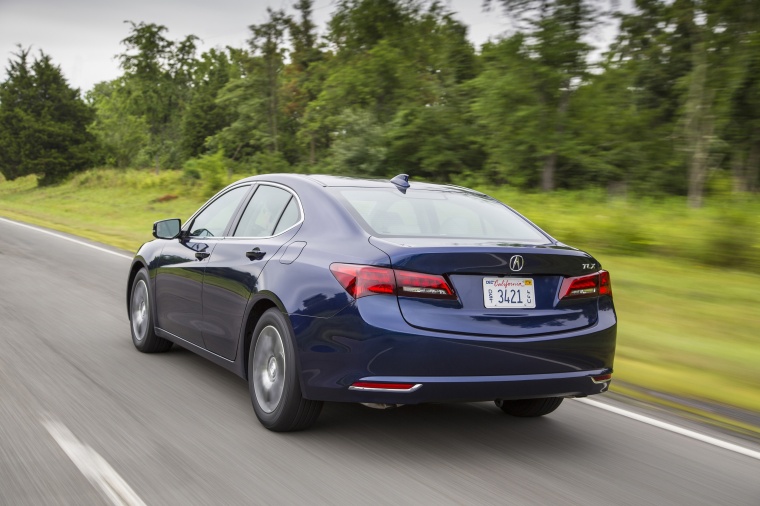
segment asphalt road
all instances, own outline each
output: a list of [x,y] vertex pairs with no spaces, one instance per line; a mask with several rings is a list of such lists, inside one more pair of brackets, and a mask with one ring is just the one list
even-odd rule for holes
[[[124,252],[98,250],[0,220],[0,505],[97,504],[497,504],[547,504],[760,505],[760,459],[718,447],[576,401],[567,401],[554,413],[539,420],[508,418],[490,403],[419,406],[379,412],[359,405],[327,404],[314,429],[294,434],[274,434],[261,427],[254,416],[244,380],[180,348],[158,355],[139,354],[132,346],[125,306],[125,285],[129,261]],[[751,451],[760,451],[753,441],[736,441]],[[698,431],[730,441],[730,436],[711,433],[707,427]]]

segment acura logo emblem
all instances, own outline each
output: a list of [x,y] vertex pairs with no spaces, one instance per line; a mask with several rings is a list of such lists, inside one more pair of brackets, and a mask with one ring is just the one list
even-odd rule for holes
[[510,258],[509,265],[511,270],[515,272],[522,270],[522,269],[524,265],[524,260],[522,256],[520,255],[515,255]]

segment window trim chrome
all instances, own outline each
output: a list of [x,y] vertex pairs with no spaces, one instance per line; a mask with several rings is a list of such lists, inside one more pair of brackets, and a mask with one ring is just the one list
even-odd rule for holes
[[298,205],[300,218],[296,223],[275,235],[261,236],[235,236],[234,231],[230,231],[234,234],[223,238],[240,240],[247,239],[269,239],[282,235],[303,223],[305,217],[305,213],[300,198],[295,191],[291,188],[282,184],[268,181],[262,182],[255,181],[256,189],[238,218],[234,228],[236,230],[239,225],[247,207],[255,197],[258,187],[263,186],[272,186],[277,187],[291,194],[295,199]]
[[[249,181],[229,186],[219,191],[191,215],[185,222],[181,228],[181,232],[184,231],[188,233],[190,232],[190,227],[199,214],[200,214],[223,195],[241,187],[248,187],[248,193],[256,184]],[[189,235],[185,238],[192,239],[197,239],[202,237]],[[222,239],[228,236],[211,236],[216,239]],[[232,213],[234,218],[236,213]]]

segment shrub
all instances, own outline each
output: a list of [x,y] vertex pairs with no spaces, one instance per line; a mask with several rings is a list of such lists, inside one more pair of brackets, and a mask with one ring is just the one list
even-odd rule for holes
[[213,154],[206,154],[186,161],[183,167],[184,174],[187,179],[200,181],[202,193],[204,197],[210,197],[228,184],[229,179],[228,174],[227,160],[222,150],[220,150]]

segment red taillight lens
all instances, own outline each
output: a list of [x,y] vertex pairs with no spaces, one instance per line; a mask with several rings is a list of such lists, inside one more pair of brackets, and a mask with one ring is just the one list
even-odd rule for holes
[[603,383],[609,381],[611,381],[612,377],[612,374],[605,374],[597,376],[592,376],[591,378],[594,383]]
[[358,298],[376,293],[379,294],[395,294],[395,280],[391,269],[377,267],[348,264],[332,264],[330,268],[333,274],[346,291],[354,298]]
[[330,266],[330,270],[342,286],[352,297],[357,298],[374,294],[395,294],[399,296],[444,299],[457,299],[453,290],[442,276],[395,270],[387,268],[349,264],[336,263]]
[[420,297],[442,299],[457,299],[452,289],[442,276],[396,270],[395,274],[397,286],[397,293],[399,296]]
[[599,273],[600,278],[599,295],[612,295],[611,284],[610,276],[608,271],[602,270]]
[[598,272],[590,275],[577,277],[567,278],[563,280],[560,292],[559,299],[573,298],[596,297],[603,295],[612,295],[610,277],[607,271],[602,270]]
[[366,390],[387,391],[410,392],[417,390],[422,384],[408,383],[391,383],[379,382],[357,381],[352,384],[349,388],[353,390]]

